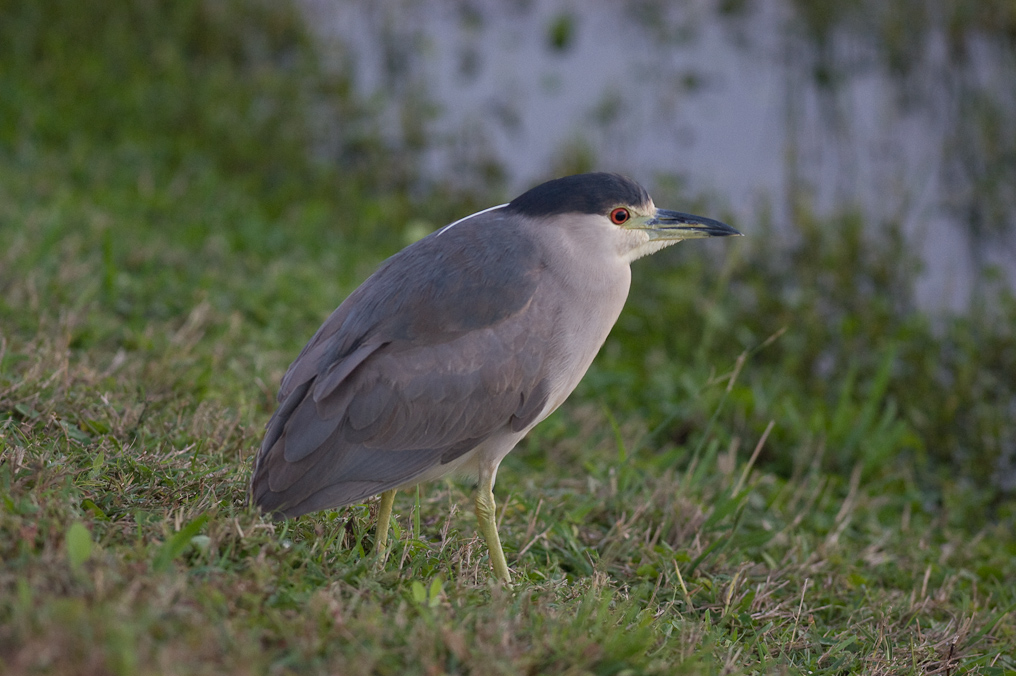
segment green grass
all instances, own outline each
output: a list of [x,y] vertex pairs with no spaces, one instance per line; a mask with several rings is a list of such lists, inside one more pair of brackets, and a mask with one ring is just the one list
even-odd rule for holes
[[[517,583],[509,590],[491,584],[485,548],[477,537],[468,482],[440,481],[398,496],[391,557],[380,573],[372,565],[374,503],[273,524],[246,506],[246,482],[281,373],[328,312],[385,256],[403,246],[423,222],[434,226],[504,195],[461,195],[435,184],[409,198],[414,158],[387,149],[340,74],[321,75],[295,19],[267,4],[142,2],[104,10],[54,3],[0,3],[0,464],[0,672],[7,674],[271,673],[275,674],[1016,673],[1016,503],[993,477],[1016,435],[1012,411],[1016,396],[1016,302],[1002,290],[965,316],[931,320],[912,309],[909,292],[915,270],[900,239],[862,239],[857,216],[822,221],[801,209],[797,244],[776,248],[758,224],[738,224],[755,237],[721,247],[686,245],[637,264],[630,306],[576,395],[507,457],[498,476],[500,531]],[[307,152],[325,135],[308,110],[327,105],[344,123],[331,161]],[[657,194],[657,202],[680,206],[682,196]]]

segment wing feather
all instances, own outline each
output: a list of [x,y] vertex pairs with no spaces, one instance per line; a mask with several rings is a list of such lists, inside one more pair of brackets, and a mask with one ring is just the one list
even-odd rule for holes
[[256,460],[251,495],[264,510],[291,515],[348,504],[408,482],[462,456],[500,430],[523,431],[543,412],[551,392],[545,369],[553,358],[555,309],[540,291],[542,260],[511,218],[493,211],[463,222],[444,233],[440,240],[429,236],[390,259],[334,312],[291,365],[280,387],[279,404]]

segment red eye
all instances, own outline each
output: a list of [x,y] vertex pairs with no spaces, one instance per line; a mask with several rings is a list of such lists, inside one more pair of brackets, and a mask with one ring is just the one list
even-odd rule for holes
[[613,223],[619,226],[629,220],[630,214],[628,210],[624,208],[615,208],[610,213],[610,218]]

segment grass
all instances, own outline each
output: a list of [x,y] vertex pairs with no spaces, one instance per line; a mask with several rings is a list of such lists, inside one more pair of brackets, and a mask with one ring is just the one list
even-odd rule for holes
[[[282,372],[325,315],[386,255],[402,246],[422,222],[437,225],[501,195],[461,195],[436,184],[412,194],[413,158],[387,149],[369,128],[370,109],[317,70],[297,22],[284,10],[257,4],[143,3],[74,15],[76,4],[2,4],[0,131],[0,671],[6,674],[271,673],[275,674],[1016,673],[1016,504],[996,477],[1011,447],[1016,356],[1012,351],[1016,304],[1004,291],[966,316],[931,320],[911,308],[907,293],[913,272],[900,241],[865,239],[850,213],[830,222],[799,212],[797,243],[777,249],[765,236],[727,248],[685,247],[638,263],[630,306],[576,395],[505,460],[497,482],[502,538],[518,583],[510,590],[491,585],[485,548],[476,536],[469,483],[451,479],[398,495],[391,556],[383,571],[373,569],[373,503],[276,524],[251,510],[244,497],[251,463]],[[328,104],[351,130],[334,147],[358,163],[325,162],[305,152],[322,132],[307,111]]]

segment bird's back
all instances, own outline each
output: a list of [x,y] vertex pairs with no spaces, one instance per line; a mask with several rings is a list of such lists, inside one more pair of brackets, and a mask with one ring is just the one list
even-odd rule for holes
[[333,313],[286,372],[279,394],[280,406],[269,422],[252,481],[253,499],[265,510],[291,515],[353,503],[380,492],[403,485],[457,459],[493,435],[526,429],[544,414],[554,384],[547,374],[556,356],[555,330],[560,312],[540,288],[549,282],[539,248],[510,214],[489,213],[430,236],[390,258]]

